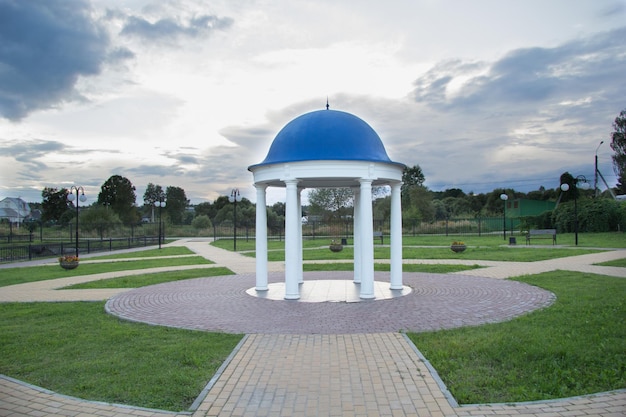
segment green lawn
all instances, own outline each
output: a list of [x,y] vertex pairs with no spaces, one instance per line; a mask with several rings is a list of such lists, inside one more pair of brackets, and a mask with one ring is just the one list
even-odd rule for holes
[[[598,250],[588,249],[545,248],[507,247],[470,247],[462,253],[453,253],[449,247],[408,247],[404,246],[403,251],[403,259],[454,259],[477,260],[504,261],[529,262],[567,257],[599,252]],[[348,246],[340,252],[331,252],[328,248],[308,249],[303,249],[303,260],[344,260],[353,259],[353,248]],[[374,246],[374,259],[389,259],[391,254],[388,246]],[[268,251],[268,261],[285,261],[285,251],[277,249]],[[254,252],[245,252],[246,256],[255,256]]]
[[[507,233],[506,241],[501,234],[477,236],[473,235],[422,235],[414,236],[404,235],[403,240],[403,246],[448,246],[454,241],[462,241],[471,247],[495,247],[504,245],[508,246],[508,239],[511,233]],[[606,233],[579,233],[579,243],[578,248],[626,248],[626,234],[622,232],[608,232]],[[303,243],[303,248],[327,247],[330,243],[330,238],[323,237],[313,239],[305,236]],[[557,244],[575,248],[575,235],[571,233],[557,234]],[[237,251],[255,251],[255,239],[247,240],[239,238],[237,242]],[[233,250],[233,239],[224,238],[211,243],[218,247],[229,250]],[[548,239],[538,239],[532,241],[533,246],[537,245],[552,249],[552,242]],[[268,244],[268,249],[284,249],[284,241],[270,240]],[[525,237],[516,232],[517,247],[525,246]],[[389,245],[389,236],[385,236],[384,244]],[[348,238],[348,244],[353,244],[352,239]],[[376,239],[375,246],[381,246]]]
[[[557,271],[518,279],[554,292],[558,298],[552,306],[504,323],[445,331],[412,334],[408,335],[436,368],[459,403],[511,402],[566,397],[626,387],[626,280],[590,274]],[[241,338],[241,335],[198,332],[125,322],[104,313],[103,303],[0,303],[0,373],[65,394],[87,399],[177,411],[186,410]],[[161,252],[145,251],[143,260],[79,265],[77,270],[67,271],[55,266],[4,269],[0,275],[0,285],[85,274],[162,266],[191,265],[210,262],[198,257],[149,259],[163,254],[174,255],[164,248]],[[479,245],[465,239],[467,245],[475,245],[459,256],[446,248],[405,248],[406,253],[416,257],[433,256],[472,260],[518,253],[516,260],[531,261],[541,259],[549,252],[551,257],[588,253],[589,249],[535,249],[502,247],[498,244]],[[209,268],[162,274],[117,278],[87,285],[133,287],[161,282],[161,276],[184,277],[207,276],[218,269]],[[404,271],[447,273],[479,266],[404,264]],[[351,259],[351,247],[335,255],[327,249],[313,249],[317,247],[307,242],[306,259]],[[352,269],[351,263],[304,264],[305,271]],[[271,256],[284,257],[284,242],[271,243]],[[376,245],[376,259],[388,256],[388,248]],[[388,264],[375,264],[376,270],[388,270]],[[139,251],[131,257],[143,257]]]
[[222,267],[217,267],[213,268],[201,268],[184,270],[136,275],[132,275],[114,278],[87,282],[66,287],[63,289],[80,289],[103,288],[135,288],[167,282],[203,277],[230,275],[234,274],[230,269]]
[[0,373],[64,394],[86,399],[176,411],[187,410],[242,337],[238,335],[183,330],[122,321],[105,313],[103,303],[75,303],[14,303],[0,304]]
[[95,274],[109,272],[173,266],[205,264],[210,264],[214,263],[200,256],[159,259],[153,259],[147,258],[144,260],[97,263],[92,264],[88,263],[83,263],[77,268],[73,270],[65,270],[56,265],[50,265],[27,267],[10,268],[1,270],[0,279],[0,287],[5,286],[23,283],[69,277]]
[[526,401],[568,397],[605,391],[626,388],[626,279],[571,272],[556,271],[522,278],[518,280],[550,290],[558,296],[555,305],[504,323],[434,332],[409,334],[410,338],[434,366],[459,403],[480,403]]
[[598,264],[598,265],[603,266],[623,267],[626,268],[626,258],[622,258],[624,259],[619,259]]
[[[403,265],[403,272],[447,273],[482,268],[478,265],[453,265],[431,264],[407,264]],[[321,263],[319,264],[303,264],[303,271],[352,271],[354,267],[352,263]],[[390,271],[390,265],[388,264],[375,263],[374,266],[375,271]]]
[[85,259],[92,260],[120,259],[133,258],[140,258],[165,256],[186,255],[191,255],[195,253],[186,247],[178,246],[174,247],[164,247],[161,249],[153,249],[138,251],[123,253],[119,253],[100,256],[87,258]]

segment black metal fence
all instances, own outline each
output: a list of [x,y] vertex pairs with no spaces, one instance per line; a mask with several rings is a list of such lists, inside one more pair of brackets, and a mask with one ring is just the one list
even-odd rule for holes
[[[63,226],[39,227],[28,233],[16,233],[0,230],[0,262],[9,262],[57,256],[74,253],[76,249],[74,223]],[[158,245],[159,223],[136,225],[80,225],[78,250],[80,254],[153,245]],[[412,236],[433,234],[444,235],[485,235],[503,232],[504,218],[477,217],[476,218],[450,219],[431,222],[423,222],[411,219],[403,219],[403,235]],[[256,231],[253,223],[240,222],[235,229],[232,222],[228,221],[208,229],[198,230],[188,226],[167,226],[167,237],[211,237],[215,239],[234,238],[246,240],[255,238]],[[303,237],[308,239],[325,238],[351,238],[353,234],[353,223],[351,219],[347,221],[303,221],[302,228]],[[284,222],[268,225],[268,238],[272,240],[283,240],[285,233]],[[374,220],[373,230],[389,236],[391,230],[389,221]],[[519,226],[519,219],[506,219],[506,229],[511,232]],[[162,225],[161,232],[164,240],[166,227]]]
[[[30,260],[41,258],[47,258],[76,253],[77,247],[75,242],[42,242],[38,243],[4,245],[0,246],[0,262],[10,262]],[[87,254],[97,252],[109,251],[156,245],[158,244],[158,236],[141,236],[143,237],[114,238],[91,240],[79,240],[78,249],[79,254]]]
[[[422,222],[418,220],[407,219],[403,220],[403,235],[412,236],[433,234],[442,235],[485,235],[503,232],[505,225],[503,218],[485,217],[476,218],[451,219],[429,222]],[[302,225],[302,233],[304,237],[309,239],[335,237],[339,238],[353,236],[353,221],[348,221],[305,221]],[[213,226],[213,239],[233,238],[236,232],[237,239],[253,239],[255,235],[255,229],[253,225],[244,223],[238,224],[236,230],[230,221],[222,224]],[[268,238],[272,240],[281,240],[285,235],[284,223],[273,225],[268,225]],[[390,221],[374,220],[373,229],[385,235],[390,235]],[[519,219],[506,219],[506,231],[513,231],[519,229]]]

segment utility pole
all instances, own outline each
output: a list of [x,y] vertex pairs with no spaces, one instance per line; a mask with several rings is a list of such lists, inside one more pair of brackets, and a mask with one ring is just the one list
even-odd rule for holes
[[600,146],[604,143],[604,141],[600,141],[600,142],[596,149],[595,154],[595,168],[594,175],[595,173],[594,188],[594,197],[598,197],[599,193],[598,184],[598,150]]

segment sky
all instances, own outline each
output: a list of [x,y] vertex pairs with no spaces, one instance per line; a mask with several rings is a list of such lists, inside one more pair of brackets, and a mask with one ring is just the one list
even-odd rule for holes
[[[524,191],[558,187],[560,174],[583,175],[593,183],[596,151],[600,170],[611,186],[616,182],[609,145],[613,121],[626,106],[626,0],[443,0],[209,0],[0,0],[0,197],[19,197],[30,202],[40,202],[43,188],[84,187],[88,205],[96,201],[101,185],[112,175],[125,176],[136,186],[137,205],[141,205],[147,183],[183,188],[193,204],[212,201],[238,187],[243,196],[255,202],[253,178],[247,167],[263,161],[274,137],[285,124],[302,114],[325,108],[327,98],[331,109],[349,112],[363,119],[379,134],[392,161],[420,166],[432,191],[456,188],[477,194],[504,187]],[[285,200],[284,189],[269,189],[268,204]]]

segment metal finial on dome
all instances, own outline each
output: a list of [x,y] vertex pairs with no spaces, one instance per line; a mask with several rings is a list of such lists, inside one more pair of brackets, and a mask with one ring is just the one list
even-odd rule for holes
[[327,98],[326,107],[327,111],[329,108],[328,96]]

